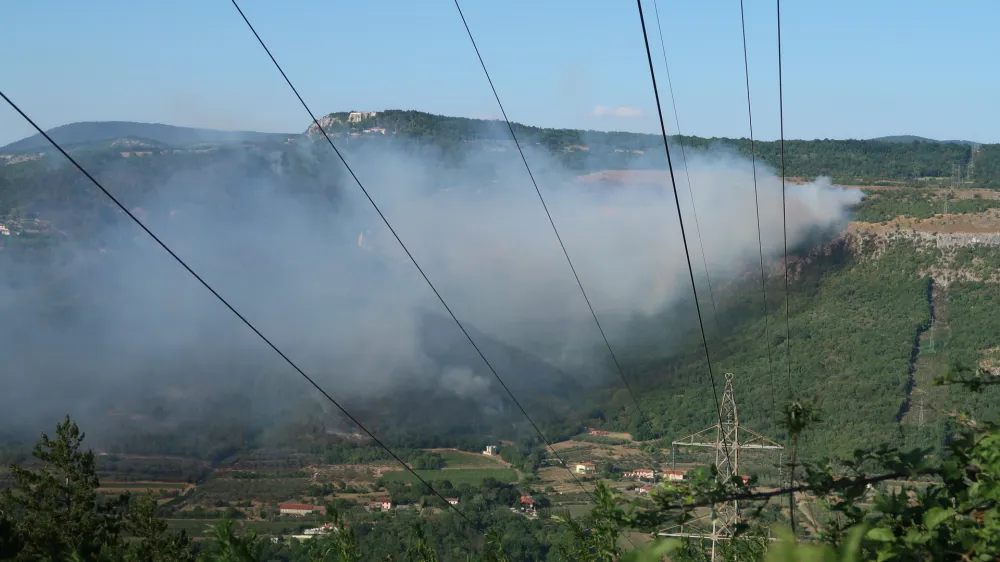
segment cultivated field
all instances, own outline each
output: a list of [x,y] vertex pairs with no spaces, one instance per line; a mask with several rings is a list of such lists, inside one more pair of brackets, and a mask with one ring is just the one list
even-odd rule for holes
[[509,467],[509,464],[501,459],[497,456],[487,456],[480,453],[473,453],[461,451],[454,449],[430,449],[434,452],[438,453],[446,462],[445,469],[474,468],[502,468]]
[[102,482],[97,491],[107,491],[111,490],[122,491],[168,490],[185,490],[194,486],[190,484],[174,482],[165,482],[144,481],[140,482]]
[[[419,470],[415,471],[419,476],[428,482],[447,480],[456,486],[462,484],[478,485],[488,478],[493,478],[502,482],[514,482],[518,480],[517,472],[511,468],[496,468],[492,469],[462,469],[440,470]],[[416,484],[420,482],[409,471],[395,470],[382,473],[382,478],[388,481],[402,481]]]

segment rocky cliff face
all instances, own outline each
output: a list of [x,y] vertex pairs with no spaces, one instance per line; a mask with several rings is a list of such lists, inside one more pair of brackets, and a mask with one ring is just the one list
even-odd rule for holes
[[985,252],[994,252],[993,248],[1000,247],[1000,214],[994,210],[983,213],[966,215],[941,216],[923,220],[898,219],[884,223],[853,222],[841,235],[841,241],[846,244],[852,253],[864,259],[877,259],[892,242],[905,241],[912,243],[916,252],[936,252],[935,264],[921,269],[919,274],[932,277],[934,281],[946,287],[949,282],[959,280],[1000,283],[1000,273],[985,266],[984,260],[975,256],[958,264],[957,258],[959,249],[980,247]]

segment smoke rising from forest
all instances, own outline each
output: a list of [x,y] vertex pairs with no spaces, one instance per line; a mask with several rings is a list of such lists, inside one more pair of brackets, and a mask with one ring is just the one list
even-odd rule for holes
[[[334,397],[351,401],[402,391],[417,383],[477,403],[487,412],[499,410],[507,400],[475,354],[453,352],[465,337],[446,323],[427,327],[426,314],[447,314],[355,184],[335,162],[317,162],[338,196],[323,200],[318,187],[298,184],[293,192],[275,187],[277,179],[294,179],[280,154],[271,154],[264,172],[246,156],[228,155],[203,168],[177,170],[156,190],[122,197],[173,250]],[[251,390],[246,412],[291,413],[310,391],[304,381],[138,228],[119,217],[102,230],[100,249],[84,240],[66,240],[57,263],[24,265],[0,257],[0,267],[20,268],[0,290],[4,322],[0,327],[5,369],[1,375],[0,424],[13,420],[44,426],[67,412],[76,417],[146,414],[149,396],[171,413],[199,416],[219,406],[210,398],[221,391]],[[432,282],[466,326],[531,352],[571,375],[587,379],[618,374],[603,371],[604,346],[517,152],[476,152],[458,166],[446,159],[379,146],[347,152],[348,161]],[[638,171],[620,183],[578,179],[539,150],[527,154],[553,218],[592,304],[613,341],[634,315],[650,315],[691,296],[673,194],[664,171]],[[758,261],[751,162],[731,154],[712,152],[687,155],[704,252],[715,280],[738,275]],[[788,188],[788,247],[793,248],[817,229],[838,229],[862,194],[820,181]],[[764,256],[773,260],[782,250],[781,186],[772,171],[757,168]],[[692,260],[700,278],[702,261],[685,175],[679,170],[677,180]],[[102,176],[111,192],[121,192],[121,172],[113,169]],[[431,353],[435,340],[443,341],[444,353]],[[315,155],[304,147],[298,156],[309,162]],[[527,375],[500,371],[505,380]]]

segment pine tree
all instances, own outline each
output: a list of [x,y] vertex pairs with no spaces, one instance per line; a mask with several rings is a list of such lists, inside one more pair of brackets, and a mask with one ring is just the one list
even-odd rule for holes
[[15,487],[0,492],[0,509],[12,523],[13,531],[21,544],[15,560],[64,560],[74,553],[82,559],[94,559],[104,550],[112,550],[119,545],[121,515],[128,501],[128,493],[110,501],[98,501],[97,489],[99,485],[93,453],[80,451],[84,435],[68,416],[57,427],[55,438],[51,439],[44,433],[34,448],[33,455],[42,464],[41,468],[30,469],[11,464],[10,471]]

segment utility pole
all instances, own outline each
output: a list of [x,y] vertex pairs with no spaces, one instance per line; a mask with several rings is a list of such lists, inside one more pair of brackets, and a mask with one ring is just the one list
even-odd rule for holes
[[[740,459],[741,451],[755,450],[760,451],[783,451],[783,446],[759,434],[740,425],[733,387],[733,373],[725,373],[726,384],[719,411],[719,423],[672,442],[672,447],[693,447],[715,449],[715,463],[720,481],[728,482],[740,477]],[[711,512],[712,526],[711,531],[684,532],[683,525],[677,533],[666,530],[656,533],[660,536],[694,538],[711,541],[711,562],[716,561],[716,549],[718,541],[731,539],[741,518],[739,504],[736,500],[714,505]],[[710,440],[714,434],[714,440]]]
[[951,180],[951,184],[949,192],[945,195],[944,208],[944,214],[948,214],[948,204],[949,200],[952,196],[956,187],[960,173],[960,168],[958,164],[953,164],[952,167]]
[[974,158],[978,148],[973,147],[970,151],[969,161],[967,167],[966,181],[971,183],[973,177],[974,169]]

